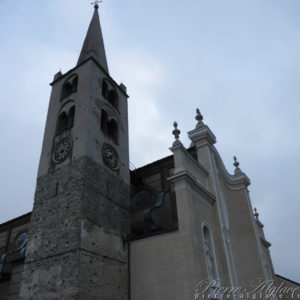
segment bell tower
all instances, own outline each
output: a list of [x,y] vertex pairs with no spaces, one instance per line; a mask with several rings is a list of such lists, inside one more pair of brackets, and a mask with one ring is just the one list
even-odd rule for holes
[[128,271],[127,237],[129,230],[129,165],[127,100],[126,87],[122,84],[118,85],[109,75],[98,12],[98,4],[94,5],[95,10],[76,67],[64,74],[60,72],[56,74],[51,84],[52,88],[38,172],[37,182],[29,235],[30,239],[27,247],[25,265],[20,293],[20,299],[127,299]]

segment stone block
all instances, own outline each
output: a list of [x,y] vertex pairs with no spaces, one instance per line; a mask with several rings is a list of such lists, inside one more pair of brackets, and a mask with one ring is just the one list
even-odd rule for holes
[[130,197],[129,199],[130,191],[129,186],[120,180],[119,178],[111,177],[109,181],[108,180],[107,193],[107,198],[115,202],[124,207],[129,208],[130,204]]
[[[73,251],[34,262],[30,262],[25,265],[25,269],[23,273],[23,279],[20,291],[20,299],[38,299],[36,300],[43,299],[72,299],[69,295],[75,296],[78,290],[79,278],[79,270],[78,266],[79,258],[79,250]],[[73,293],[69,293],[71,289]]]
[[98,255],[126,263],[128,258],[127,251],[127,242],[125,238],[119,234],[117,234],[113,231],[104,228],[99,226],[92,223],[87,220],[83,220],[81,228],[81,241],[80,246],[82,250],[86,250],[90,252],[94,253]]
[[116,232],[122,234],[126,238],[129,232],[130,228],[130,224],[129,209],[126,209],[107,199],[93,192],[89,191],[85,196],[85,199],[83,199],[82,213],[85,217],[99,226],[103,227],[104,229],[108,229]]
[[[128,294],[127,290],[128,282],[128,276],[127,264],[121,263],[117,261],[95,255],[85,251],[81,251],[80,258],[80,262],[83,267],[80,274],[80,280],[83,284],[81,285],[78,299],[101,300],[128,300]],[[101,264],[101,268],[97,267]]]

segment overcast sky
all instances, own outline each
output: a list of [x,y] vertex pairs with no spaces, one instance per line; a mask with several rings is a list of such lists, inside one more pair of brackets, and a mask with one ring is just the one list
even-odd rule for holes
[[[229,172],[233,172],[233,154],[239,158],[241,169],[251,178],[250,194],[253,205],[257,207],[265,227],[266,238],[272,243],[271,252],[276,273],[300,282],[300,243],[299,239],[300,219],[300,199],[298,189],[300,182],[300,143],[299,138],[300,116],[300,0],[154,0],[150,1],[134,0],[123,1],[105,0],[100,9],[101,21],[110,73],[117,82],[122,82],[127,86],[129,95],[130,149],[130,160],[137,167],[170,154],[169,148],[173,140],[172,123],[176,120],[182,133],[181,140],[188,148],[189,142],[186,132],[195,127],[195,109],[199,107],[206,123],[217,137],[217,147]],[[93,11],[89,1],[81,0],[72,1],[66,0],[37,1],[29,0],[0,0],[0,104],[0,136],[1,140],[0,157],[1,206],[0,223],[30,211],[32,207],[36,176],[50,92],[50,83],[55,73],[61,68],[63,73],[75,66]]]

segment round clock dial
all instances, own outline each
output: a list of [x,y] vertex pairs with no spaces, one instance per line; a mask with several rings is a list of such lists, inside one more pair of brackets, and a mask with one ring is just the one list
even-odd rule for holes
[[119,160],[117,151],[112,146],[108,144],[104,144],[102,150],[103,159],[106,165],[112,169],[114,170],[118,168],[118,162]]
[[70,155],[72,148],[72,141],[68,138],[64,138],[56,144],[54,152],[54,160],[59,163],[63,161]]

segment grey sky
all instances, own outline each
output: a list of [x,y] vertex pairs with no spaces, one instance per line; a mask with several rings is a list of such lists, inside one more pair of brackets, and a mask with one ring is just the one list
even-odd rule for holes
[[[217,137],[217,147],[229,171],[233,172],[233,155],[237,155],[241,169],[251,178],[250,195],[254,206],[258,208],[267,239],[272,243],[271,252],[276,273],[300,282],[300,264],[299,217],[300,201],[297,189],[300,181],[299,139],[300,117],[300,83],[300,2],[295,0],[191,0],[183,1],[175,0],[153,1],[130,0],[126,1],[108,0],[101,4],[100,13],[110,72],[113,77],[127,86],[130,97],[130,160],[137,167],[170,154],[172,123],[176,120],[182,133],[181,138],[185,145],[189,145],[186,132],[195,127],[195,108],[199,107],[207,124]],[[0,179],[2,193],[0,223],[32,210],[36,175],[50,93],[49,83],[60,67],[64,73],[76,63],[93,10],[89,5],[90,1],[64,1],[0,0],[0,69],[1,105],[0,116],[1,160]]]

